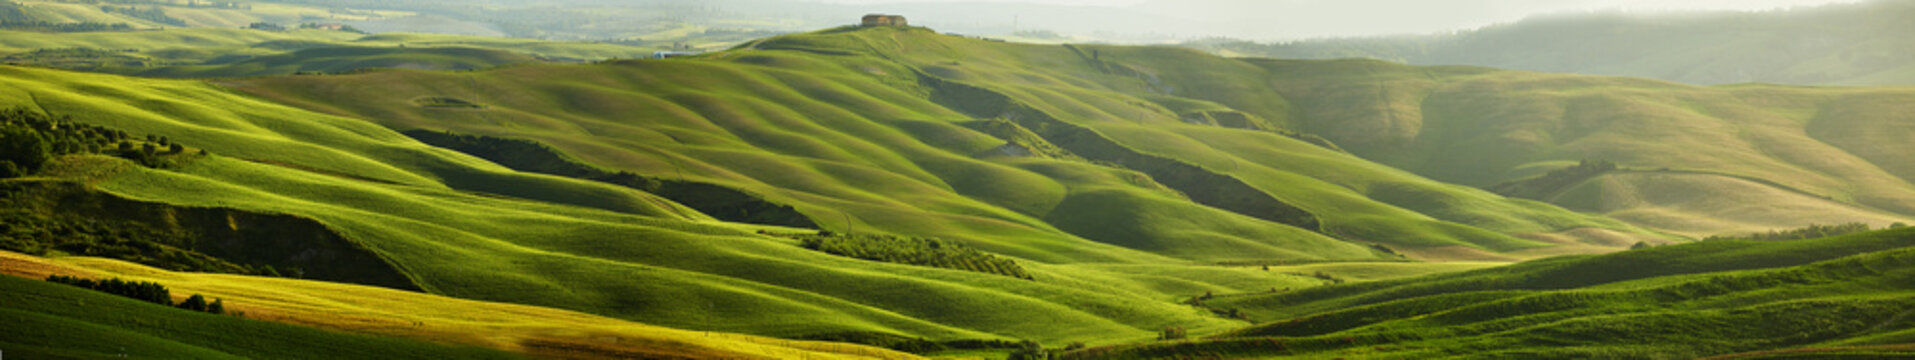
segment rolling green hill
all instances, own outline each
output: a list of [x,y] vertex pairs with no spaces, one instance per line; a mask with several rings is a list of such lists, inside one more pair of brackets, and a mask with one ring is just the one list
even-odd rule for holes
[[[376,120],[388,126],[521,138],[545,143],[595,165],[662,177],[680,177],[751,190],[807,213],[828,230],[865,230],[963,239],[991,251],[1043,261],[1110,261],[1069,244],[1080,238],[1194,260],[1291,260],[1375,258],[1361,245],[1378,244],[1417,256],[1503,258],[1498,252],[1572,248],[1591,251],[1657,238],[1618,222],[1424,179],[1321,146],[1322,140],[1274,127],[1290,119],[1249,114],[1211,101],[1154,94],[1138,73],[1111,70],[1125,65],[1086,61],[1087,50],[1069,47],[993,43],[911,29],[842,29],[768,39],[739,50],[688,60],[630,61],[594,66],[525,66],[474,73],[400,71],[319,78],[270,78],[229,83],[235,88],[312,110]],[[1109,48],[1096,51],[1164,62],[1239,64],[1225,69],[1254,69],[1235,61],[1170,48]],[[486,106],[476,110],[421,106],[410,99],[449,98]],[[353,90],[372,84],[392,92],[375,98]],[[1189,74],[1227,79],[1229,74]]]
[[[677,204],[628,188],[589,181],[513,172],[473,157],[421,144],[403,135],[369,123],[274,105],[199,82],[142,79],[17,67],[0,67],[2,106],[23,106],[136,133],[162,134],[215,154],[172,170],[112,165],[117,159],[81,156],[60,159],[52,176],[77,177],[110,194],[142,201],[293,215],[311,219],[381,256],[427,292],[466,298],[556,307],[668,326],[793,337],[851,331],[878,332],[937,339],[1031,339],[1054,343],[1072,340],[1111,341],[1149,337],[1149,329],[1171,324],[1220,330],[1234,324],[1164,300],[1182,293],[1312,285],[1318,281],[1295,275],[1219,268],[1061,235],[1023,239],[993,238],[1001,244],[1054,242],[1053,255],[1155,266],[1163,270],[1144,273],[1015,257],[1035,281],[981,273],[859,260],[803,249],[796,239],[752,235],[751,230],[794,231],[789,229],[719,223]],[[1377,256],[1362,246],[1336,244],[1362,257]]]
[[[394,70],[225,80],[166,80],[0,65],[0,105],[171,140],[210,152],[172,167],[150,168],[105,155],[68,155],[35,176],[5,180],[11,188],[56,187],[120,202],[303,219],[387,263],[415,288],[435,295],[556,308],[664,326],[797,338],[876,337],[1112,344],[1150,339],[1167,326],[1226,336],[1192,344],[1116,345],[1071,354],[1149,357],[1214,345],[1222,353],[1408,356],[1479,353],[1515,356],[1708,355],[1803,346],[1900,343],[1906,230],[1800,242],[1717,241],[1604,255],[1559,257],[1488,269],[1481,262],[1427,263],[1418,260],[1504,261],[1620,251],[1633,245],[1687,242],[1682,237],[1799,226],[1804,221],[1887,223],[1906,219],[1915,207],[1906,149],[1905,88],[1697,87],[1648,80],[1351,61],[1228,59],[1179,48],[1016,44],[889,27],[836,29],[770,38],[700,57],[577,64],[536,63],[471,71]],[[228,46],[270,45],[257,56],[179,74],[198,77],[229,71],[382,64],[424,56],[442,64],[518,58],[500,49],[344,47],[340,43],[417,41],[378,36],[315,44],[244,38],[246,30],[196,29]],[[1777,317],[1783,330],[1732,327],[1687,338],[1574,342],[1591,334],[1662,327],[1668,312],[1689,311],[1698,325]],[[1585,159],[1611,160],[1619,166],[1583,176],[1544,176]],[[1478,188],[1540,176],[1523,187],[1524,200]],[[777,225],[747,224],[754,209],[776,209]],[[1447,317],[1393,316],[1477,304]],[[1534,336],[1506,330],[1555,325]],[[1250,324],[1315,314],[1299,322]]]
[[1335,356],[1350,358],[1447,357],[1692,357],[1773,350],[1770,354],[1850,352],[1859,356],[1907,356],[1904,345],[1914,340],[1909,281],[1915,270],[1915,228],[1818,239],[1775,242],[1715,241],[1650,248],[1606,255],[1555,258],[1483,270],[1261,294],[1222,296],[1207,300],[1208,306],[1241,310],[1260,324],[1198,340],[1093,348],[1068,354],[1063,358],[1155,358],[1181,355],[1238,357]]

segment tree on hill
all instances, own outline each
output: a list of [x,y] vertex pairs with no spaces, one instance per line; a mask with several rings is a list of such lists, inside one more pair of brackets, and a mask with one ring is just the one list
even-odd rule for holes
[[1161,330],[1158,339],[1161,340],[1174,340],[1185,339],[1187,336],[1187,330],[1180,326],[1168,326]]
[[194,294],[177,305],[178,308],[195,311],[204,312],[208,311],[209,304],[203,296],[198,294]]
[[8,127],[0,130],[0,160],[12,163],[16,169],[12,170],[15,176],[22,175],[36,171],[51,158],[52,148],[46,140],[35,132],[26,129],[14,127]]

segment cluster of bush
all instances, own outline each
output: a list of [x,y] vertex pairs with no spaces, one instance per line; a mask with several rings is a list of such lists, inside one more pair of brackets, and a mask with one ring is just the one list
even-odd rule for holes
[[104,5],[99,8],[103,12],[111,14],[115,13],[168,25],[177,26],[186,26],[185,21],[170,16],[165,13],[164,9],[158,6],[154,6],[143,8],[135,6],[118,6]]
[[115,278],[100,281],[63,275],[48,276],[47,281],[89,289],[147,302],[189,310],[223,315],[226,311],[222,299],[215,299],[209,303],[202,295],[196,293],[178,304],[172,303],[170,290],[158,283],[138,281],[127,281]]
[[299,29],[306,29],[334,30],[353,33],[364,34],[367,33],[348,25],[329,24],[311,23],[313,22],[300,24]]
[[246,28],[254,30],[275,31],[287,31],[286,27],[281,25],[267,22],[255,22],[248,25]]
[[1604,173],[1620,169],[1619,165],[1613,162],[1605,160],[1583,160],[1574,166],[1553,170],[1539,177],[1500,183],[1490,187],[1489,190],[1498,194],[1512,197],[1535,198],[1575,184]]
[[136,50],[130,49],[66,48],[45,48],[30,52],[11,54],[0,60],[9,64],[25,64],[66,69],[89,71],[111,71],[115,68],[139,68],[169,65],[169,63],[141,56]]
[[143,143],[125,132],[76,122],[69,116],[56,119],[24,108],[0,109],[0,178],[24,176],[37,172],[54,157],[71,154],[111,154],[137,162],[145,166],[159,168],[174,165],[159,156],[163,154],[178,154],[184,152],[184,147],[163,136],[146,135]]
[[[858,344],[879,347],[916,354],[925,354],[955,350],[1013,350],[1009,359],[1049,359],[1052,351],[1033,341],[1025,340],[1018,341],[997,339],[969,339],[936,341],[877,332],[843,332],[839,333],[818,334],[798,337],[797,339]],[[1080,342],[1076,342],[1062,349],[1066,351],[1081,349],[1086,346]]]
[[89,22],[61,23],[33,20],[0,20],[0,29],[48,32],[90,32],[113,31],[129,31],[134,29],[126,23],[107,23]]
[[[1812,224],[1803,228],[1738,235],[1721,235],[1706,237],[1704,241],[1727,240],[1757,240],[1768,241],[1810,239],[1870,231],[1870,226],[1864,223],[1855,222],[1831,225]],[[1903,226],[1892,226],[1889,228],[1898,228],[1906,225],[1896,223]]]
[[823,231],[816,234],[794,236],[805,248],[835,255],[875,261],[951,269],[999,275],[1034,281],[1033,276],[1015,262],[953,242],[937,239],[883,235],[845,234]]

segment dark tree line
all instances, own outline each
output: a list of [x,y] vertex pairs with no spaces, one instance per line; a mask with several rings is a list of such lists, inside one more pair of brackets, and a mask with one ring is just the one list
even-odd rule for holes
[[1843,224],[1827,225],[1814,224],[1801,228],[1777,231],[1773,230],[1765,233],[1755,233],[1740,235],[1722,235],[1712,236],[1704,239],[1705,241],[1724,240],[1760,240],[1765,241],[1809,239],[1833,236],[1870,231],[1868,224],[1856,222]]
[[104,5],[100,7],[101,11],[109,14],[116,13],[125,15],[136,18],[152,21],[163,24],[175,26],[186,26],[185,21],[167,15],[162,7],[158,6],[154,6],[143,8],[136,6],[118,6]]
[[157,282],[127,281],[116,278],[96,281],[96,280],[60,275],[48,276],[47,281],[89,289],[147,302],[189,310],[223,315],[225,311],[222,298],[209,302],[201,294],[194,294],[176,305],[172,302],[170,290]]
[[817,234],[795,236],[803,247],[835,255],[868,260],[951,269],[1007,276],[1022,279],[1031,280],[1035,278],[1014,261],[968,247],[958,243],[932,238],[922,238],[885,235],[843,234],[825,231]]

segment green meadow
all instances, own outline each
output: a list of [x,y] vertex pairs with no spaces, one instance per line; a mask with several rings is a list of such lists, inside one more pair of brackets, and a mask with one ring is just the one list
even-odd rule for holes
[[1067,353],[1062,358],[1160,358],[1181,356],[1398,358],[1411,357],[1669,358],[1737,354],[1758,358],[1795,352],[1807,356],[1906,357],[1910,338],[1909,278],[1915,268],[1915,231],[1900,229],[1827,238],[1781,242],[1715,241],[1648,248],[1605,255],[1561,257],[1487,269],[1260,294],[1229,295],[1208,299],[1207,306],[1242,310],[1260,324],[1199,339],[1098,347]]

